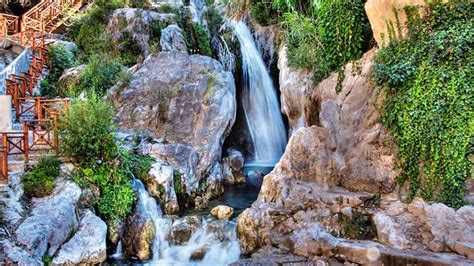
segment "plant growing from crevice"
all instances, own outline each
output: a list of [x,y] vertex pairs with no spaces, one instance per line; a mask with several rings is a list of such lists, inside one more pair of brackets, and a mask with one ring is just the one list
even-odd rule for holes
[[374,226],[371,221],[370,217],[366,216],[360,212],[356,210],[352,212],[352,216],[348,217],[343,215],[341,217],[341,221],[342,225],[341,235],[345,238],[361,240],[370,240],[376,237],[376,231]]

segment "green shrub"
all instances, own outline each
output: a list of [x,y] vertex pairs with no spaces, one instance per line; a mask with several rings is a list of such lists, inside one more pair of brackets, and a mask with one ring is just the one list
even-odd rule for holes
[[97,164],[99,162],[107,162],[113,159],[117,154],[117,149],[113,133],[115,129],[112,119],[114,114],[109,104],[96,97],[89,99],[74,103],[69,106],[65,115],[61,117],[59,125],[59,132],[61,140],[61,149],[62,153],[70,158],[76,164],[86,167]]
[[33,167],[31,171],[24,175],[22,179],[25,193],[28,197],[43,197],[51,194],[55,187],[56,183],[56,179],[60,173],[60,166],[61,162],[57,158],[53,157],[41,158],[38,163]]
[[94,185],[100,188],[100,196],[94,199],[93,204],[96,208],[99,215],[108,221],[120,221],[126,218],[131,213],[135,200],[135,196],[131,181],[127,173],[122,165],[115,161],[91,168],[84,168],[79,170],[76,174],[76,182],[83,187],[87,187],[87,185]]
[[63,48],[63,46],[56,44],[49,46],[48,55],[50,59],[49,69],[48,67],[49,72],[47,78],[42,81],[41,86],[41,91],[42,95],[52,98],[58,96],[64,97],[64,90],[60,90],[56,85],[57,82],[63,73],[65,69],[67,69],[76,66],[78,63],[73,52],[68,51]]
[[[293,11],[284,14],[281,20],[284,30],[284,38],[288,48],[288,61],[290,66],[296,68],[310,69],[314,71],[314,82],[317,83],[328,77],[331,71],[339,70],[348,62],[360,58],[364,49],[368,48],[368,43],[371,37],[371,32],[369,23],[365,13],[362,0],[329,0],[313,1],[296,4],[291,1],[282,0],[276,5],[281,8],[285,7]],[[303,8],[305,6],[312,7],[308,9]]]
[[111,59],[108,57],[92,57],[89,62],[84,72],[81,76],[78,85],[74,87],[71,94],[77,96],[80,92],[85,92],[88,94],[92,94],[96,95],[101,96],[105,95],[108,89],[115,85],[119,81],[125,79],[127,76],[126,70],[124,68],[117,60]]
[[127,162],[127,166],[132,174],[139,179],[144,180],[148,179],[148,173],[151,169],[152,165],[155,161],[156,160],[152,157],[144,155],[140,155],[132,153],[130,153],[125,160]]
[[464,199],[465,180],[472,177],[468,155],[473,152],[474,121],[474,97],[472,73],[474,58],[471,48],[474,44],[474,34],[472,30],[474,24],[472,3],[460,1],[443,3],[435,2],[430,4],[430,9],[426,18],[422,20],[417,16],[418,12],[409,12],[409,31],[408,38],[404,40],[394,40],[377,54],[374,70],[376,83],[382,87],[386,95],[381,119],[391,130],[399,147],[398,156],[402,172],[397,180],[401,186],[407,183],[409,188],[408,202],[416,196],[421,196],[427,200],[438,201],[457,208],[465,204]]

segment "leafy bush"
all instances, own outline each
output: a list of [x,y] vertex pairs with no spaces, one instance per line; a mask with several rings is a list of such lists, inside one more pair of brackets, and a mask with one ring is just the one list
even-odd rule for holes
[[[282,18],[281,22],[284,27],[284,35],[288,50],[288,58],[290,66],[296,68],[310,69],[314,71],[314,80],[316,84],[326,78],[332,71],[341,69],[343,65],[349,61],[357,59],[362,55],[363,50],[368,47],[368,43],[371,37],[371,32],[369,23],[365,13],[362,0],[336,0],[304,1],[297,3],[293,1],[284,0],[280,1],[275,0],[274,4],[280,8],[293,11],[284,14]],[[309,6],[311,8],[303,8]]]
[[126,70],[123,67],[117,60],[111,59],[108,57],[92,57],[89,62],[84,72],[81,76],[78,85],[73,88],[73,91],[71,91],[71,95],[77,96],[79,93],[84,92],[95,95],[102,96],[106,94],[107,90],[114,86],[117,82],[126,78],[127,76]]
[[25,193],[28,197],[43,197],[51,194],[55,187],[56,183],[56,179],[60,173],[60,166],[61,162],[57,158],[53,157],[47,157],[39,160],[39,162],[33,167],[31,171],[24,175],[22,179]]
[[406,40],[394,40],[379,52],[376,58],[375,73],[375,80],[378,85],[382,86],[387,96],[383,108],[383,121],[391,130],[399,147],[398,157],[403,171],[398,178],[400,186],[408,182],[409,191],[407,201],[418,195],[428,200],[438,201],[457,208],[465,204],[464,199],[465,180],[472,177],[468,155],[473,152],[474,120],[474,97],[472,73],[474,58],[471,48],[474,44],[474,34],[472,30],[474,23],[472,2],[462,2],[432,3],[426,18],[422,20],[417,16],[418,12],[406,12],[409,17],[409,34]]
[[116,165],[120,163],[118,162],[104,164],[91,168],[84,168],[79,170],[76,174],[76,182],[82,186],[93,185],[100,187],[100,197],[95,198],[93,204],[97,209],[100,216],[109,221],[119,221],[125,219],[132,210],[135,200],[135,196],[131,181],[123,166]]
[[89,167],[100,162],[107,162],[113,159],[117,154],[117,149],[113,133],[115,127],[112,120],[114,114],[109,104],[95,97],[92,98],[85,101],[77,102],[69,106],[65,115],[61,117],[59,125],[59,132],[61,140],[61,149],[63,154],[71,158],[74,163],[85,167]]
[[63,45],[54,44],[49,47],[48,51],[48,55],[50,59],[49,72],[47,78],[42,81],[41,86],[41,92],[43,96],[51,97],[61,96],[65,96],[63,91],[58,90],[56,83],[64,72],[64,70],[75,66],[78,64],[76,59],[74,53],[64,49]]

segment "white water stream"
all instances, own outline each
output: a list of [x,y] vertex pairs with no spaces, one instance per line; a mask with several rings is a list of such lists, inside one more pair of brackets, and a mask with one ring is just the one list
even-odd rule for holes
[[[173,222],[171,218],[164,217],[155,199],[150,196],[143,184],[138,180],[134,180],[134,186],[137,191],[139,210],[146,212],[154,223],[156,231],[156,235],[153,245],[153,259],[147,263],[150,265],[227,265],[239,259],[240,255],[240,248],[236,233],[236,227],[235,223],[226,221],[220,221],[209,218],[203,220],[202,226],[194,232],[186,245],[173,245],[166,239],[171,229]],[[201,254],[202,259],[196,261],[191,257]]]
[[243,76],[243,84],[242,101],[245,115],[255,150],[255,161],[249,164],[264,165],[273,165],[279,160],[283,153],[286,145],[287,139],[285,127],[282,118],[280,107],[273,83],[261,55],[256,46],[255,41],[247,25],[243,22],[237,22],[233,21],[232,25],[241,45]]

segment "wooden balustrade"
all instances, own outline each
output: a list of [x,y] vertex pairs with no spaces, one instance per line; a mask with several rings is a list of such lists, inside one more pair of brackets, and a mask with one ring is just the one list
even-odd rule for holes
[[8,157],[12,155],[25,155],[25,161],[28,161],[30,151],[48,151],[53,150],[57,152],[59,147],[58,128],[58,117],[68,105],[68,99],[47,99],[43,97],[34,97],[33,91],[43,76],[44,68],[48,62],[47,52],[49,44],[45,41],[45,32],[51,33],[65,22],[71,14],[77,12],[83,4],[83,0],[43,0],[21,17],[21,21],[18,17],[0,13],[0,37],[7,37],[29,47],[32,53],[32,59],[28,71],[20,74],[13,74],[6,81],[6,94],[11,95],[17,123],[22,121],[23,131],[1,132],[0,155],[0,176],[8,184]]
[[0,37],[2,37],[14,34],[19,32],[19,22],[20,20],[18,16],[17,16],[1,13],[0,16]]
[[57,115],[54,115],[51,119],[39,120],[40,119],[28,120],[23,121],[23,127],[29,139],[29,143],[28,150],[33,151],[48,151],[53,150],[58,152],[59,147],[58,126]]
[[4,37],[20,33],[23,35],[20,39],[22,44],[31,45],[32,38],[27,34],[22,34],[30,32],[36,33],[39,32],[41,33],[46,32],[51,33],[63,24],[68,19],[70,15],[78,11],[83,6],[83,0],[43,0],[32,8],[21,17],[0,13],[0,37]]

